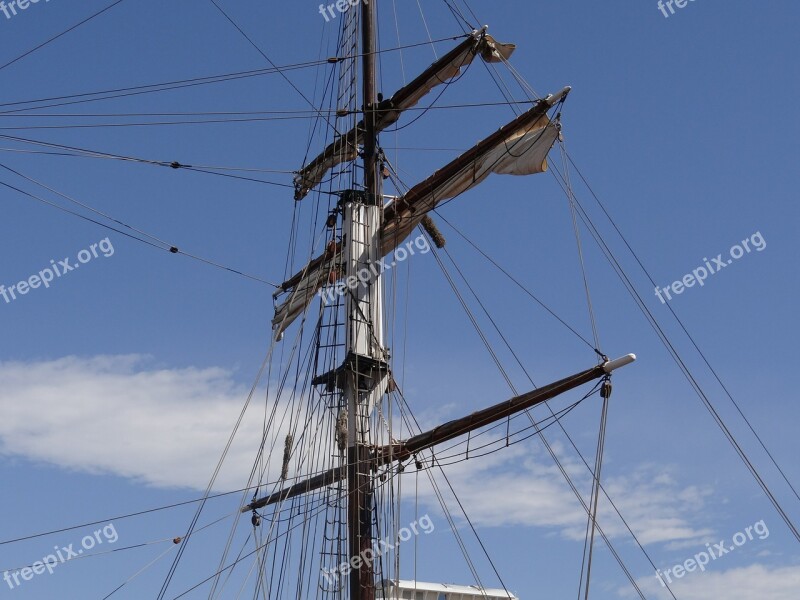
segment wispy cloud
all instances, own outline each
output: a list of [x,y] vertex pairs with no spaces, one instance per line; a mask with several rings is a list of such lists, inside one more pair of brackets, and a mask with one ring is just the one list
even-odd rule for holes
[[[71,469],[122,476],[154,486],[204,488],[226,442],[249,390],[235,382],[232,372],[217,368],[159,368],[143,356],[99,356],[88,358],[68,357],[49,361],[0,363],[0,387],[8,399],[0,425],[0,452]],[[483,526],[536,526],[574,540],[582,540],[587,516],[549,457],[532,441],[488,456],[447,467],[447,472],[474,522]],[[645,465],[622,476],[609,475],[605,485],[643,543],[695,543],[712,532],[692,524],[711,490],[681,483],[661,466]],[[264,392],[244,421],[218,482],[218,488],[240,488],[247,480],[261,438],[264,414]],[[606,532],[614,537],[628,534],[609,506],[601,502],[600,522]],[[588,495],[590,480],[584,465],[567,457],[563,463],[584,495]],[[283,446],[283,427],[278,435],[269,439]],[[558,443],[554,446],[561,457],[570,456]],[[428,504],[436,505],[431,490],[426,491]]]
[[[0,426],[0,452],[67,468],[101,474],[112,474],[137,480],[153,486],[205,488],[239,414],[249,390],[235,383],[231,372],[217,368],[162,369],[143,356],[98,356],[90,358],[68,357],[49,361],[0,363],[0,386],[6,399]],[[217,485],[234,490],[246,481],[261,439],[264,414],[262,392],[259,409],[253,408],[243,423]]]
[[[675,580],[671,586],[674,595],[682,600],[706,600],[710,598],[723,598],[727,600],[796,600],[800,589],[800,566],[778,567],[773,568],[759,564],[717,572],[710,571],[687,574],[683,579]],[[673,598],[654,576],[650,578],[642,578],[638,582],[646,596],[655,600],[666,600]],[[621,597],[632,597],[636,594],[629,588],[624,588],[619,591]]]
[[[537,441],[533,440],[526,446],[513,446],[495,454],[447,467],[447,473],[472,521],[484,526],[532,526],[551,530],[573,540],[583,540],[587,515],[552,460],[539,448],[531,453],[531,446],[536,447]],[[645,465],[623,476],[609,476],[604,484],[617,506],[643,544],[674,542],[694,543],[713,533],[710,529],[693,525],[692,520],[702,510],[705,498],[711,494],[710,489],[680,484],[661,467]],[[573,460],[560,444],[553,445],[570,476],[588,503],[591,479],[585,466],[577,459]],[[627,530],[608,503],[601,501],[598,520],[609,537],[628,536]],[[430,504],[437,502],[429,487],[426,492]]]

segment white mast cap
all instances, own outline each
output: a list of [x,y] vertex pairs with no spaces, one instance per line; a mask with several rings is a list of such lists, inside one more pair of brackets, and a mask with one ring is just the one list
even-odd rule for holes
[[563,98],[567,96],[571,90],[571,86],[566,86],[556,93],[548,95],[545,99],[549,106],[553,106],[559,101]]
[[636,359],[636,354],[628,354],[624,356],[614,360],[608,361],[602,365],[605,372],[608,374],[619,368],[623,367],[634,362]]

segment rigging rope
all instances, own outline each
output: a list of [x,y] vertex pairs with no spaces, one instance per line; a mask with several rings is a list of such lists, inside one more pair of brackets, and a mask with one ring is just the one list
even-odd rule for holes
[[[580,231],[575,206],[575,199],[574,194],[566,167],[567,164],[565,144],[563,140],[559,140],[559,145],[563,164],[565,168],[564,179],[577,248],[588,311],[592,329],[594,342],[594,346],[597,350],[601,347],[595,314],[591,296],[580,235]],[[601,361],[603,357],[598,357]]]
[[596,352],[600,352],[595,346],[564,320],[513,275],[479,247],[458,228],[454,225],[439,212],[435,209],[433,212],[450,227],[483,257],[532,299],[549,314],[565,327],[588,346]]
[[[579,215],[609,263],[640,310],[673,360],[679,368],[712,418],[769,500],[796,540],[800,542],[800,531],[786,512],[732,433],[691,371],[682,357],[669,339],[658,321],[649,309],[625,271],[598,231],[588,215],[576,198]],[[564,190],[563,178],[555,165],[553,175]]]
[[4,182],[0,180],[0,185],[15,191],[29,198],[77,217],[158,249],[166,251],[172,254],[180,254],[198,261],[264,284],[277,288],[279,285],[258,277],[182,250],[173,245],[110,216],[92,207],[54,189],[1,163],[0,167],[9,171],[28,181],[46,189],[53,193],[98,215],[155,241],[151,241],[142,238],[84,215]]
[[[536,434],[540,436],[547,450],[588,515],[591,515],[591,508],[585,501],[550,445],[542,434],[542,430],[529,411],[524,411],[536,430]],[[612,544],[598,524],[596,527],[631,584],[643,600],[645,597],[635,579]],[[476,328],[483,339],[485,339],[483,334],[462,297],[451,282],[451,287]],[[497,358],[495,362],[512,390],[516,395],[516,389]],[[451,280],[442,263],[439,263],[447,279]],[[487,349],[494,358],[496,356],[490,345]],[[434,258],[437,252],[434,248]],[[487,339],[483,344],[489,344]]]
[[[20,101],[0,103],[0,107],[17,106],[24,104],[32,104],[76,98],[84,98],[80,100],[29,107],[25,107],[13,110],[0,111],[0,115],[6,115],[17,112],[92,102],[150,93],[180,89],[258,76],[327,65],[331,64],[331,60],[326,58],[317,60],[278,66],[271,68],[243,71],[187,79],[104,90]],[[425,41],[376,51],[375,54],[390,52],[427,45],[430,41]],[[363,56],[363,54],[352,54],[348,56],[336,56],[334,61],[338,62]],[[464,39],[465,35],[436,39],[434,43]],[[98,96],[104,94],[113,94],[98,98],[85,98],[85,96]]]
[[[591,510],[587,522],[586,539],[584,547],[584,563],[581,569],[581,584],[583,584],[583,577],[584,567],[586,572],[584,600],[589,600],[589,594],[594,547],[594,540],[597,527],[598,502],[600,494],[602,464],[603,460],[609,403],[611,392],[610,378],[606,376],[601,383],[601,395],[603,399],[601,411],[600,427],[598,438],[590,499]],[[580,600],[580,586],[577,599]]]
[[[536,435],[539,435],[542,441],[549,453],[551,457],[557,465],[562,474],[567,481],[571,488],[582,505],[586,511],[588,516],[589,512],[589,508],[581,496],[580,493],[575,486],[567,472],[562,465],[560,460],[552,449],[549,443],[542,433],[543,429],[539,425],[533,418],[529,411],[525,411],[532,424],[537,430]],[[635,580],[621,558],[611,544],[610,540],[607,539],[603,533],[604,540],[611,550],[621,568],[626,575],[629,581],[634,588],[642,599],[644,596]],[[636,541],[640,548],[651,564],[655,569],[655,565],[647,552],[641,544],[640,544],[638,539],[630,528],[628,526],[628,530]],[[468,315],[472,314],[471,313],[464,302],[461,298],[459,292],[454,288],[454,284],[450,283],[451,287],[459,299]],[[502,270],[497,263],[493,261],[484,253],[477,248],[477,246],[464,236],[460,231],[456,230],[459,234],[463,237],[474,247],[480,251],[483,255],[497,266]],[[627,522],[622,516],[617,508],[612,501],[611,503],[615,510],[627,527]],[[533,381],[525,368],[521,364],[517,357],[517,361],[520,365],[528,378],[533,385]],[[470,317],[473,322],[473,326],[477,328],[479,335],[481,335],[481,331],[479,326],[475,323],[473,318]],[[447,275],[446,271],[443,267],[443,263],[440,262],[437,257],[437,261],[445,274],[445,276],[449,278]],[[508,276],[525,290],[525,288],[505,271],[503,272]],[[576,332],[571,328],[570,329],[577,335],[582,339],[591,347],[593,346]],[[581,455],[581,459],[583,460],[593,477],[594,473],[586,462]],[[452,227],[455,227],[440,215],[440,213],[437,212],[435,213]],[[501,373],[505,373],[503,367],[496,361],[495,361],[500,369]],[[602,353],[598,350],[593,348],[596,354],[602,357]],[[512,390],[516,390],[512,383],[507,379]],[[566,433],[564,426],[558,421],[561,429]],[[492,351],[490,345],[488,348],[490,355],[494,355]],[[546,403],[552,414],[554,414],[552,409],[548,403]],[[513,350],[510,348],[512,355],[516,356]],[[669,589],[668,592],[674,596],[671,589]],[[528,292],[535,299],[541,304],[541,302]],[[558,318],[553,312],[548,310],[549,312]],[[487,345],[489,341],[484,341],[484,344]],[[436,251],[434,255],[435,259],[437,256]],[[479,299],[478,297],[478,302],[483,306]],[[472,291],[473,295],[475,295],[474,289]],[[483,307],[485,313],[487,308]],[[560,318],[559,320],[566,325]],[[575,447],[574,442],[572,447]],[[506,378],[508,377],[504,375]],[[452,256],[451,259],[452,262]]]
[[104,13],[124,1],[125,0],[116,0],[109,5],[93,14],[67,29],[43,42],[13,59],[1,65],[0,66],[0,71],[35,52],[74,30]]
[[[743,411],[739,403],[734,398],[728,387],[724,383],[716,370],[710,363],[705,354],[701,349],[695,339],[690,333],[671,305],[667,303],[667,307],[692,344],[741,417],[785,482],[799,501],[800,495],[795,487],[789,479],[784,470],[778,463],[776,459]],[[567,158],[583,182],[598,205],[622,240],[625,245],[652,285],[656,286],[655,281],[620,229],[569,154],[567,154]]]

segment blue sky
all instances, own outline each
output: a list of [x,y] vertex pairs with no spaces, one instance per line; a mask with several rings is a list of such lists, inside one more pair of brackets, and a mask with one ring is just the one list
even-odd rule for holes
[[[797,330],[797,153],[797,4],[693,1],[666,19],[653,1],[588,3],[471,0],[470,5],[496,38],[519,45],[511,62],[540,95],[573,86],[562,115],[567,149],[659,285],[665,287],[758,232],[765,243],[670,302],[793,482],[799,482],[793,352]],[[0,541],[196,498],[201,495],[267,349],[273,307],[270,286],[140,243],[0,187],[0,283],[7,288],[108,238],[95,259],[0,307],[5,342],[0,349],[2,521]],[[0,71],[0,134],[167,162],[289,171],[300,167],[308,145],[308,120],[57,129],[57,125],[183,120],[187,117],[120,117],[120,113],[305,111],[304,99],[277,75],[45,109],[41,113],[109,116],[39,116],[9,112],[15,102],[269,67],[209,1],[137,2],[130,0]],[[667,569],[763,520],[770,532],[677,581],[676,597],[787,600],[800,586],[800,560],[796,542],[733,452],[584,229],[581,236],[603,351],[615,356],[634,351],[640,359],[615,377],[603,476],[608,488],[659,568]],[[272,281],[283,280],[294,204],[291,189],[193,172],[119,161],[22,153],[43,148],[0,137],[0,163],[196,255]],[[576,593],[585,517],[537,439],[446,470],[509,588],[523,600]],[[495,177],[442,208],[441,214],[528,286],[584,336],[591,335],[568,203],[550,174],[525,178]],[[403,364],[405,396],[421,422],[435,424],[511,395],[429,253],[408,260],[412,284]],[[486,264],[458,235],[440,221],[448,246],[538,385],[594,365],[594,353]],[[384,146],[419,149],[388,152],[407,183],[416,182],[514,116],[507,106],[432,111],[397,135],[384,135]],[[245,0],[220,3],[278,66],[328,57],[338,21],[324,22],[314,2],[268,3]],[[800,520],[800,503],[789,491],[573,171],[576,193],[633,279],[639,291],[790,515]],[[170,546],[168,542],[73,562],[12,589],[0,582],[3,597],[22,599],[55,595],[100,599]],[[0,20],[0,66],[108,5],[107,1],[50,0]],[[418,579],[474,584],[435,500],[420,477],[421,506],[438,526],[420,542]],[[181,536],[192,514],[190,507],[114,522],[119,540],[103,548],[129,546]],[[381,47],[428,40],[417,3],[397,1],[397,31],[389,0],[381,0]],[[599,518],[649,599],[666,597],[651,568],[606,505]],[[0,546],[0,571],[25,566],[97,529],[87,528]],[[166,596],[171,598],[212,572],[227,535],[224,529],[209,529]],[[217,485],[218,492],[240,488],[252,461],[259,432],[257,414],[246,423]],[[478,63],[439,100],[445,104],[497,102],[504,98]],[[601,543],[593,572],[593,596],[602,599],[631,598],[632,589]],[[587,457],[596,442],[599,408],[595,397],[571,413],[564,424]],[[168,565],[163,560],[112,597],[156,597]],[[432,39],[462,32],[441,2],[421,2]],[[550,430],[554,446],[585,494],[590,483],[566,439]],[[382,55],[381,87],[386,96],[403,83],[398,53]],[[435,58],[428,44],[402,52],[407,79]],[[66,204],[61,199],[0,168],[0,181]],[[315,98],[315,70],[287,73],[300,90]],[[518,390],[531,387],[508,352],[500,352]],[[208,507],[208,521],[235,510],[235,499],[222,499]],[[483,583],[499,584],[471,541]],[[256,173],[259,178],[291,184],[291,173]],[[312,203],[305,203],[300,214],[307,231]],[[562,169],[557,147],[550,161]],[[208,597],[207,587],[187,597]]]

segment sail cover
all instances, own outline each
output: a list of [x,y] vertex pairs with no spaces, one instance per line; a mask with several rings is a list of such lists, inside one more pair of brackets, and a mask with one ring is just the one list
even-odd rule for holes
[[[468,38],[435,62],[419,76],[396,92],[392,97],[379,103],[376,109],[376,131],[380,132],[397,122],[403,111],[413,107],[437,86],[447,82],[459,75],[462,69],[470,64],[478,53],[485,62],[497,62],[508,59],[515,49],[514,44],[501,44],[485,33],[485,29],[473,31]],[[364,121],[360,121],[352,130],[340,135],[319,155],[295,175],[295,200],[300,200],[306,196],[311,189],[321,182],[327,172],[339,164],[357,159],[358,146],[363,142]]]
[[[385,207],[381,236],[381,245],[384,256],[402,244],[427,213],[443,201],[453,198],[478,185],[491,174],[527,175],[544,172],[547,167],[546,156],[559,134],[560,126],[547,118],[547,110],[569,93],[569,88],[538,102],[535,106],[412,188],[405,194]],[[275,334],[279,337],[312,301],[315,294],[326,284],[333,284],[341,278],[341,244],[331,243],[322,255],[312,261],[300,272],[282,284],[275,296],[288,292],[288,298],[278,305],[272,323]]]

